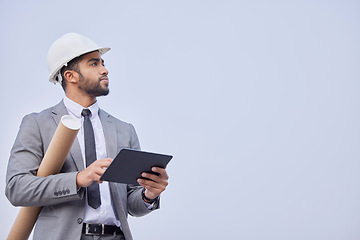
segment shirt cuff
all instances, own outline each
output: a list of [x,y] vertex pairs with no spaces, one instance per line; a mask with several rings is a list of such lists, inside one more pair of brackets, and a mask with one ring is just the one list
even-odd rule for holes
[[148,210],[153,210],[154,206],[156,202],[155,200],[154,202],[150,204],[144,201],[143,201]]

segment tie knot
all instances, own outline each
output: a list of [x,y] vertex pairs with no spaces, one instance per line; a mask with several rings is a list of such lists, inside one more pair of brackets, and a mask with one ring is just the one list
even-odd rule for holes
[[84,117],[89,117],[91,113],[92,112],[88,109],[83,109],[81,115]]

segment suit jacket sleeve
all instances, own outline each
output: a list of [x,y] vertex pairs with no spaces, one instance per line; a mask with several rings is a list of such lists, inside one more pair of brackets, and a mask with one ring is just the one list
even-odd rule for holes
[[51,175],[47,177],[40,177],[36,176],[37,171],[42,159],[51,139],[52,135],[56,128],[56,124],[54,121],[51,126],[53,132],[51,133],[50,127],[44,127],[45,123],[40,127],[38,114],[31,114],[24,117],[22,122],[16,139],[11,152],[7,170],[6,181],[6,196],[13,205],[18,206],[43,206],[56,204],[81,198],[84,192],[77,192],[76,183],[76,171]]
[[[128,185],[127,189],[128,193],[128,213],[133,216],[139,217],[147,214],[154,210],[159,209],[160,205],[160,203],[159,199],[155,202],[152,209],[151,210],[147,208],[142,198],[141,192],[143,188],[143,187]],[[133,126],[133,125],[130,124],[131,132],[131,139],[130,144],[132,149],[135,149],[140,150],[140,146],[138,138],[135,130]]]

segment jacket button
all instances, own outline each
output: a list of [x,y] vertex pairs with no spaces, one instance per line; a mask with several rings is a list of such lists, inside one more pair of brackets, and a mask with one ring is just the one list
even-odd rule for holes
[[82,224],[83,223],[83,219],[82,218],[78,218],[77,221],[78,224]]

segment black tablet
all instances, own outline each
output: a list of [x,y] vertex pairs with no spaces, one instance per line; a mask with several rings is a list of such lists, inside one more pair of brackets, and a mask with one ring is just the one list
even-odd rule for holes
[[137,181],[138,178],[142,178],[140,173],[146,172],[154,174],[158,174],[151,171],[151,167],[158,167],[165,168],[169,162],[172,158],[172,156],[163,154],[142,151],[124,148],[118,154],[113,160],[100,179],[101,181],[105,181],[123,183],[128,184],[139,185]]

